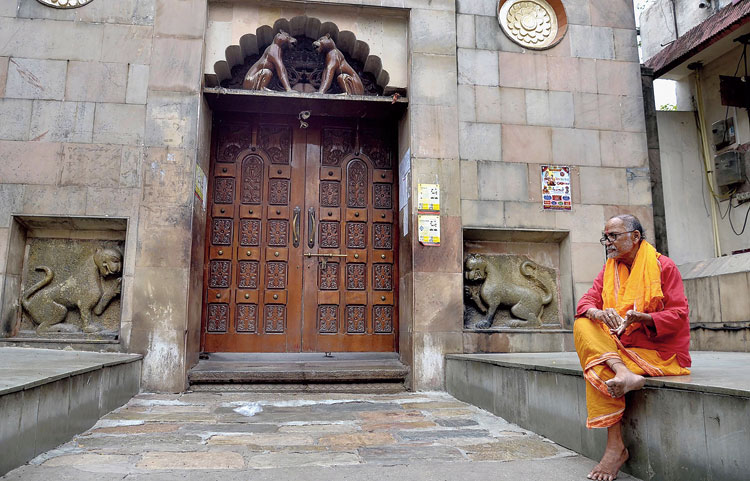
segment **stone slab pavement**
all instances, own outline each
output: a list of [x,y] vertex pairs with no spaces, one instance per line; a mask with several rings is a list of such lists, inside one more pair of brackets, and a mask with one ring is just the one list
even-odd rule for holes
[[[487,412],[442,393],[404,393],[384,395],[257,393],[224,392],[222,393],[138,394],[124,406],[102,417],[94,427],[57,448],[8,473],[2,480],[46,481],[133,480],[290,480],[438,480],[584,480],[594,462]],[[623,473],[619,479],[635,480]]]

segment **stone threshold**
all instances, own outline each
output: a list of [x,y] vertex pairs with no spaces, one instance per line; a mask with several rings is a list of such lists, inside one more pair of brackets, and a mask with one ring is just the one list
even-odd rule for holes
[[358,383],[403,383],[409,372],[408,367],[401,363],[396,353],[329,353],[329,357],[324,353],[267,353],[263,354],[213,353],[208,355],[208,359],[202,359],[188,372],[188,378],[191,385],[216,383],[227,384],[291,384],[328,383],[335,384]]

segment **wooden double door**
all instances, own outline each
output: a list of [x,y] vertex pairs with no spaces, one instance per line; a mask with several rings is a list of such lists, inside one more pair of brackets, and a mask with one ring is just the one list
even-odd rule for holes
[[296,117],[257,115],[218,118],[215,122],[208,196],[208,214],[202,332],[202,349],[207,352],[296,352],[395,351],[398,330],[397,281],[397,185],[394,181],[394,131],[377,124],[343,119],[310,120],[304,129]]

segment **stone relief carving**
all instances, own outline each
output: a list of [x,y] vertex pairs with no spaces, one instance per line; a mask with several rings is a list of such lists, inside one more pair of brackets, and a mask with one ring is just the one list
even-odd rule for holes
[[558,35],[558,18],[552,6],[546,0],[508,0],[500,3],[498,11],[498,20],[505,34],[516,43],[527,48],[539,50],[552,47]]
[[[105,327],[94,321],[93,315],[101,316],[112,300],[121,294],[122,255],[118,249],[106,247],[99,247],[70,267],[70,276],[57,278],[55,271],[47,265],[36,265],[33,270],[44,272],[44,278],[25,290],[22,295],[21,304],[37,328],[37,334],[43,334],[51,331],[64,332],[78,332],[93,333],[102,331]],[[77,309],[80,314],[80,325],[64,322],[71,309]]]
[[57,8],[63,9],[76,8],[86,5],[93,0],[38,0],[41,4],[52,7]]
[[298,41],[286,32],[282,30],[275,35],[272,43],[267,47],[262,55],[250,68],[245,76],[243,84],[243,88],[249,90],[271,90],[267,88],[273,77],[275,72],[283,88],[288,92],[293,90],[290,84],[286,68],[283,62],[282,53],[283,49],[294,46]]
[[325,55],[325,67],[318,92],[321,93],[326,93],[335,79],[343,92],[347,95],[364,95],[364,87],[362,81],[357,73],[347,61],[343,54],[336,46],[334,41],[328,33],[312,44],[318,52]]
[[464,319],[465,329],[485,329],[503,327],[529,328],[552,327],[560,327],[556,301],[556,276],[553,269],[543,267],[523,256],[513,255],[498,255],[468,254],[465,259],[465,310]]

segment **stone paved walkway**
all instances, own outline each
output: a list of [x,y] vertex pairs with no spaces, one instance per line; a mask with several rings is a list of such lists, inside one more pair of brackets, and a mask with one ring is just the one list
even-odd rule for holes
[[[143,394],[136,396],[125,406],[105,416],[91,429],[56,449],[41,455],[28,464],[8,473],[3,479],[53,481],[73,480],[250,479],[254,480],[317,479],[328,481],[350,479],[470,480],[474,479],[511,480],[528,479],[581,480],[593,466],[593,462],[506,421],[442,393],[403,393],[396,395],[294,394],[227,393],[186,393],[177,395]],[[623,474],[620,479],[635,479]]]

